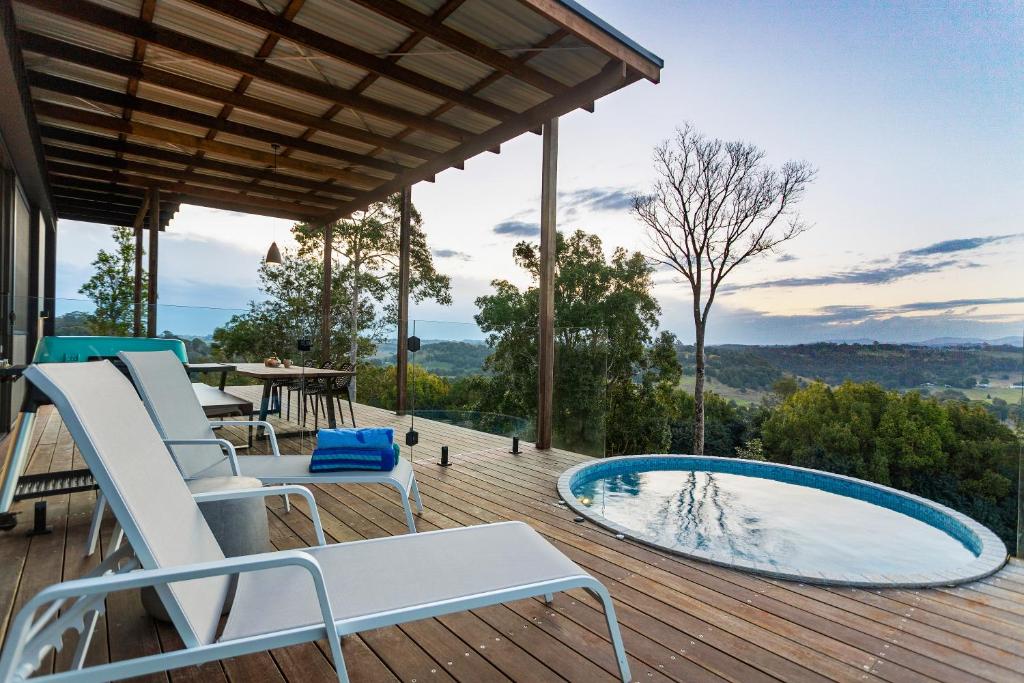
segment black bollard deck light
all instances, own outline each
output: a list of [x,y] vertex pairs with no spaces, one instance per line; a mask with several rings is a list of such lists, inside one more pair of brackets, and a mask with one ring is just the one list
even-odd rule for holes
[[449,467],[451,464],[449,460],[449,450],[448,446],[441,446],[441,459],[438,464],[443,467]]
[[510,452],[511,454],[518,455],[522,453],[519,447],[519,436],[513,436],[512,441],[512,449]]

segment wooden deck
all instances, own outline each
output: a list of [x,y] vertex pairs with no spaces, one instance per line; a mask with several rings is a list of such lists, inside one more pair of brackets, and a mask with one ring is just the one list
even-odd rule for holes
[[[873,590],[817,587],[762,578],[672,556],[615,537],[589,524],[575,524],[569,512],[557,504],[557,474],[586,457],[565,451],[536,452],[528,444],[520,456],[508,455],[509,440],[419,419],[420,442],[413,454],[426,511],[418,521],[421,530],[514,519],[528,522],[612,590],[636,681],[1024,681],[1024,563],[1014,561],[987,580],[955,588],[920,590]],[[558,594],[553,607],[531,600],[369,632],[345,640],[344,649],[352,681],[614,681],[616,668],[599,605],[584,593]],[[94,498],[92,492],[48,499],[53,534],[29,538],[24,533],[31,523],[31,503],[22,503],[19,528],[0,535],[0,633],[5,629],[13,611],[44,586],[78,576],[96,563],[82,555]],[[325,642],[283,649],[150,677],[161,681],[334,681]],[[383,488],[325,485],[314,490],[329,540],[340,541],[404,533],[403,515],[393,492]],[[135,592],[112,596],[91,649],[90,660],[118,659],[181,647],[173,630],[147,619]],[[29,472],[41,472],[83,465],[55,411],[40,414]],[[277,548],[303,547],[313,542],[312,526],[301,502],[289,513],[274,499],[269,505],[272,541]],[[358,423],[407,428],[407,419],[370,407],[357,406]],[[435,465],[441,444],[450,445],[455,465],[446,469]],[[410,557],[407,567],[408,581],[428,581]],[[57,658],[60,669],[70,653],[67,647]],[[231,438],[242,444],[242,432]]]

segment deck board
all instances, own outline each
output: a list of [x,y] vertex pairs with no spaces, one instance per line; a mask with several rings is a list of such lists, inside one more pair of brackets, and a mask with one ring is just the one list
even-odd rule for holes
[[[509,455],[509,439],[418,418],[419,445],[404,451],[413,458],[426,511],[416,520],[421,531],[512,519],[526,521],[607,586],[614,597],[635,681],[940,681],[997,682],[1024,681],[1024,563],[1014,560],[994,576],[966,586],[925,590],[867,589],[815,586],[765,578],[672,555],[614,536],[592,524],[576,524],[570,511],[558,504],[555,482],[563,470],[588,458],[558,449],[541,452],[524,443],[521,456]],[[558,595],[550,607],[538,598],[365,633],[343,639],[346,662],[353,681],[614,681],[616,668],[599,603],[581,590]],[[53,534],[28,538],[23,532],[31,525],[31,501],[19,503],[19,528],[0,536],[0,629],[5,629],[14,610],[46,584],[82,575],[100,560],[82,555],[95,493],[87,492],[48,499]],[[345,541],[405,533],[404,515],[393,490],[385,487],[324,485],[312,488],[329,541]],[[326,642],[302,645],[147,677],[153,681],[334,681]],[[89,654],[92,663],[181,647],[176,632],[147,618],[136,592],[112,597]],[[46,472],[82,465],[80,457],[54,410],[39,413],[28,472]],[[267,499],[272,546],[280,549],[304,547],[315,540],[306,501],[293,499],[290,512],[281,498]],[[355,406],[359,424],[389,425],[404,434],[410,420],[370,406]],[[454,466],[443,469],[436,464],[442,445],[449,445]],[[225,428],[220,435],[242,444],[246,435],[242,428]],[[408,581],[430,581],[418,573],[414,558],[409,558]],[[105,552],[113,522],[108,513],[101,545]],[[300,448],[298,439],[281,440],[284,452]],[[258,399],[253,386],[228,389]],[[59,669],[69,658],[68,650],[54,658]],[[265,442],[258,441],[252,452],[262,452]],[[308,453],[308,437],[300,446]]]

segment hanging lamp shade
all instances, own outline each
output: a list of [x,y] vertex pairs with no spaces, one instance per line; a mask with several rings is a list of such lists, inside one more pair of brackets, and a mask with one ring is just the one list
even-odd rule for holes
[[264,263],[281,265],[283,261],[281,253],[275,241],[269,247]]

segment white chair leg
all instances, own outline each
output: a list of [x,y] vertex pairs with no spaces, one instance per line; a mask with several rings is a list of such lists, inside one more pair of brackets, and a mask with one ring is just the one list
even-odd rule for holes
[[284,498],[286,510],[286,513],[290,512],[291,510],[289,495],[285,494]]
[[98,542],[103,515],[106,507],[106,501],[104,495],[100,492],[98,492],[92,517],[91,524],[87,538],[86,556],[92,556],[95,552]]
[[553,604],[553,594],[547,592],[544,596],[545,603],[549,606]]
[[347,672],[341,647],[342,637],[335,633],[333,637],[329,635],[328,639],[331,650],[333,662],[338,677],[339,683],[349,683],[349,678]]
[[71,665],[72,670],[77,670],[83,668],[88,649],[92,639],[99,616],[99,612],[93,610],[86,619],[85,627],[79,635],[79,639],[74,652]]
[[595,588],[585,588],[602,602],[616,658],[623,683],[630,683],[631,677],[629,666],[616,617],[611,596],[602,585],[599,590]]
[[415,478],[412,483],[411,492],[414,499],[417,505],[418,510],[421,515],[425,509],[424,508],[420,495],[417,482],[416,483]]
[[399,495],[403,508],[408,528],[410,533],[416,533],[417,531],[411,505],[409,498],[409,492],[405,491],[402,487],[395,485]]
[[111,553],[119,549],[124,537],[124,533],[121,524],[116,523],[111,536],[111,546],[107,553]]

